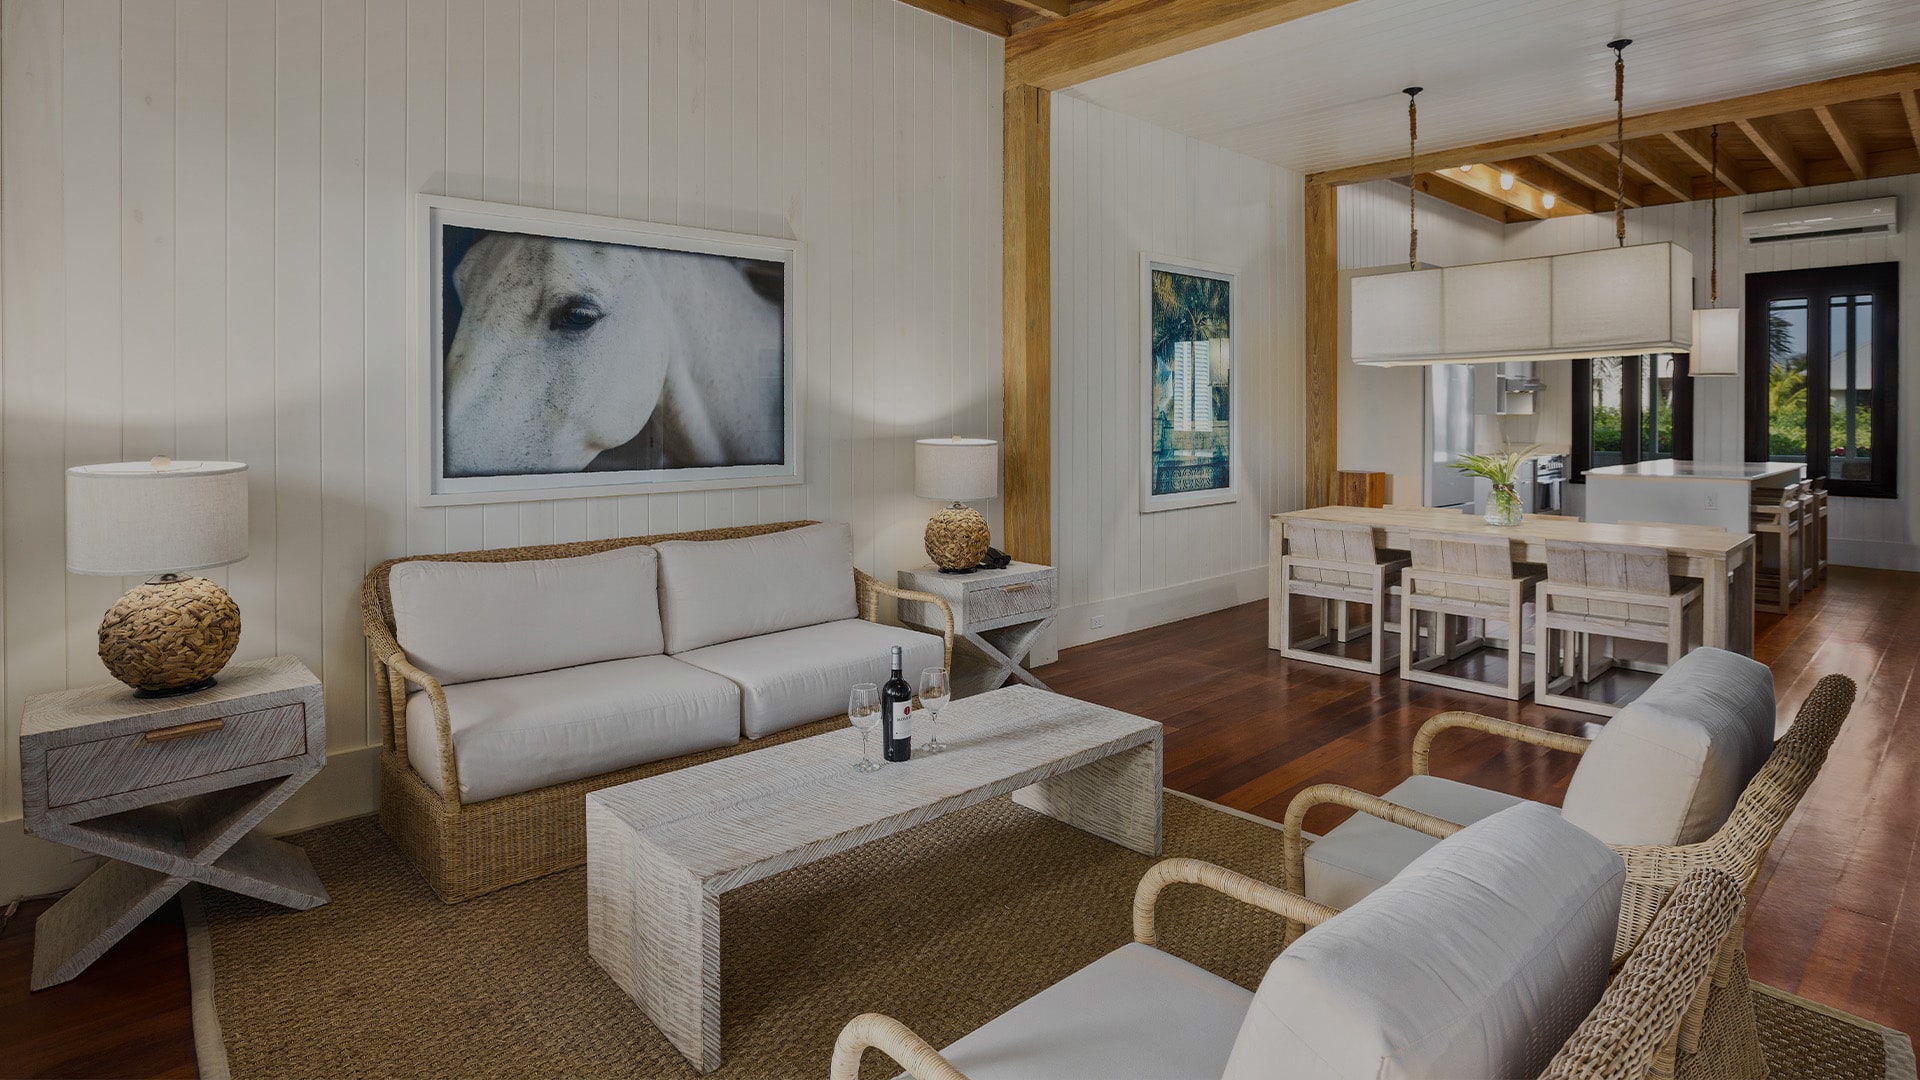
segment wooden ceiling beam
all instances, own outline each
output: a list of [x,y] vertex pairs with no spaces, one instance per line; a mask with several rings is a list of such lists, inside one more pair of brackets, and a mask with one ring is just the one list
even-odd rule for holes
[[1684,171],[1650,155],[1647,151],[1629,142],[1625,148],[1627,168],[1683,201],[1692,199],[1693,179]]
[[1555,196],[1557,205],[1569,207],[1580,213],[1590,213],[1612,204],[1612,194],[1604,194],[1532,158],[1503,160],[1488,163],[1492,168],[1515,175],[1520,181]]
[[1063,18],[1071,14],[1070,0],[1006,0],[1007,3],[1026,12],[1050,21],[1057,18]]
[[1898,95],[1903,108],[1911,139],[1915,145],[1916,150],[1920,150],[1920,91],[1906,90]]
[[969,0],[899,0],[909,5],[979,30],[1005,38],[1011,33],[1011,23],[1000,11],[988,9],[985,5]]
[[[1445,180],[1439,179],[1433,173],[1423,173],[1415,179],[1413,185],[1417,191],[1453,205],[1499,222],[1509,223],[1536,220],[1531,216],[1504,202]],[[1395,178],[1395,182],[1404,186],[1408,181],[1405,176]]]
[[1483,196],[1508,208],[1527,220],[1543,220],[1552,215],[1542,203],[1539,192],[1527,185],[1516,183],[1512,189],[1503,189],[1499,183],[1500,170],[1480,163],[1463,172],[1457,168],[1443,170],[1428,175]]
[[[1624,126],[1627,140],[1659,136],[1668,131],[1693,129],[1901,93],[1920,88],[1920,64],[1910,64],[1714,102],[1627,117]],[[1611,118],[1583,125],[1463,147],[1421,153],[1414,165],[1423,173],[1459,163],[1527,157],[1612,142],[1616,126]],[[1309,175],[1310,182],[1340,185],[1404,176],[1409,162],[1403,157],[1325,171]]]
[[1856,132],[1840,122],[1828,106],[1814,106],[1813,111],[1837,149],[1842,159],[1857,180],[1867,179],[1866,155]]
[[[1573,148],[1556,152],[1533,155],[1540,161],[1601,194],[1604,199],[1598,209],[1611,209],[1617,184],[1617,166],[1610,156],[1603,160],[1597,148]],[[1645,201],[1637,184],[1629,180],[1622,191],[1621,200],[1628,208],[1639,208]]]
[[1725,154],[1714,153],[1709,136],[1695,131],[1669,131],[1663,134],[1673,146],[1680,150],[1700,168],[1733,194],[1740,195],[1749,193],[1750,182],[1744,171]]
[[1739,129],[1786,179],[1792,187],[1806,187],[1808,182],[1805,163],[1775,126],[1761,117],[1738,119],[1734,121]]
[[1059,90],[1160,59],[1342,6],[1354,0],[1109,0],[1105,3],[1029,29],[1009,38],[1005,55],[1005,79],[1009,85],[1029,85],[1048,90]]

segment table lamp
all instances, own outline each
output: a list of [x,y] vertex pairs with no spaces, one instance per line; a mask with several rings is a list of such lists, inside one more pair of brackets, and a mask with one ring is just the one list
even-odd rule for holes
[[66,470],[67,566],[70,572],[95,575],[155,575],[122,596],[106,613],[99,630],[99,655],[110,673],[146,698],[208,689],[237,647],[241,627],[237,604],[217,583],[185,573],[235,562],[248,557],[247,465],[234,462],[180,462],[159,456],[150,461],[87,465]]
[[997,441],[983,438],[963,438],[957,435],[947,439],[921,439],[915,443],[916,493],[919,497],[951,502],[930,519],[925,534],[925,550],[936,566],[946,573],[970,573],[979,566],[986,553],[991,539],[988,523],[978,511],[963,504],[965,500],[992,499],[999,494],[999,469]]

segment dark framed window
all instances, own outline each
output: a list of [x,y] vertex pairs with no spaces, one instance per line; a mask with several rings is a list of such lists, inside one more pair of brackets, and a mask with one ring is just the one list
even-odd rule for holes
[[1890,499],[1897,495],[1898,266],[1897,262],[1751,274],[1746,277],[1745,325],[1746,459],[1805,463],[1808,477],[1825,477],[1830,495]]
[[1661,353],[1598,357],[1573,361],[1573,449],[1570,481],[1584,484],[1584,473],[1589,468],[1671,458],[1689,459],[1693,456],[1692,435],[1693,401],[1686,354]]

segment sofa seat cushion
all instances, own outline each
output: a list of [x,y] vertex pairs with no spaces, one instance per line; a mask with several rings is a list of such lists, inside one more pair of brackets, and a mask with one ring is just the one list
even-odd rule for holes
[[969,1080],[1219,1080],[1252,997],[1248,991],[1201,968],[1148,946],[1130,942],[1037,994],[941,1051]]
[[[665,656],[648,656],[445,687],[462,804],[478,802],[738,742],[740,693],[731,681]],[[408,756],[415,771],[435,790],[445,794],[432,702],[422,690],[409,696],[406,713]]]
[[657,593],[657,558],[652,548],[635,545],[583,556],[498,563],[420,560],[399,563],[390,569],[388,581],[397,640],[412,664],[447,685],[662,653],[664,644]]
[[904,658],[903,676],[915,687],[921,669],[944,664],[944,642],[941,637],[858,619],[846,619],[727,642],[679,654],[676,659],[725,677],[740,687],[742,701],[740,730],[747,738],[757,738],[847,712],[850,687],[861,682],[882,683],[889,677],[890,647],[902,645]]
[[678,654],[711,645],[795,628],[857,617],[851,527],[843,523],[824,523],[755,536],[715,541],[664,541],[658,544],[660,599],[667,653]]
[[1542,804],[1523,803],[1481,820],[1435,846],[1365,900],[1308,932],[1272,962],[1255,995],[1223,1076],[1227,1079],[1536,1077],[1598,1001],[1606,986],[1625,876],[1624,861],[1604,844]]
[[1619,845],[1682,845],[1705,841],[1724,824],[1741,794],[1771,753],[1776,721],[1774,687],[1770,669],[1755,660],[1724,650],[1701,647],[1683,657],[1642,694],[1605,723],[1576,768],[1563,803],[1564,817],[1609,843]]
[[[1304,861],[1306,894],[1310,899],[1340,909],[1349,908],[1380,887],[1439,842],[1434,837],[1357,812],[1307,847]],[[1385,800],[1460,824],[1470,824],[1525,801],[1509,794],[1426,775],[1414,775],[1385,794]]]

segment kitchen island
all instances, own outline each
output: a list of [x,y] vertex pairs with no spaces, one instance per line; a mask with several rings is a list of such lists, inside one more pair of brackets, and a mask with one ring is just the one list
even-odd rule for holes
[[1779,489],[1800,479],[1805,466],[1791,462],[1757,462],[1717,463],[1664,459],[1628,465],[1616,465],[1587,469],[1584,475],[1586,487],[1585,518],[1591,522],[1651,521],[1714,526],[1738,533],[1749,532],[1755,489]]

